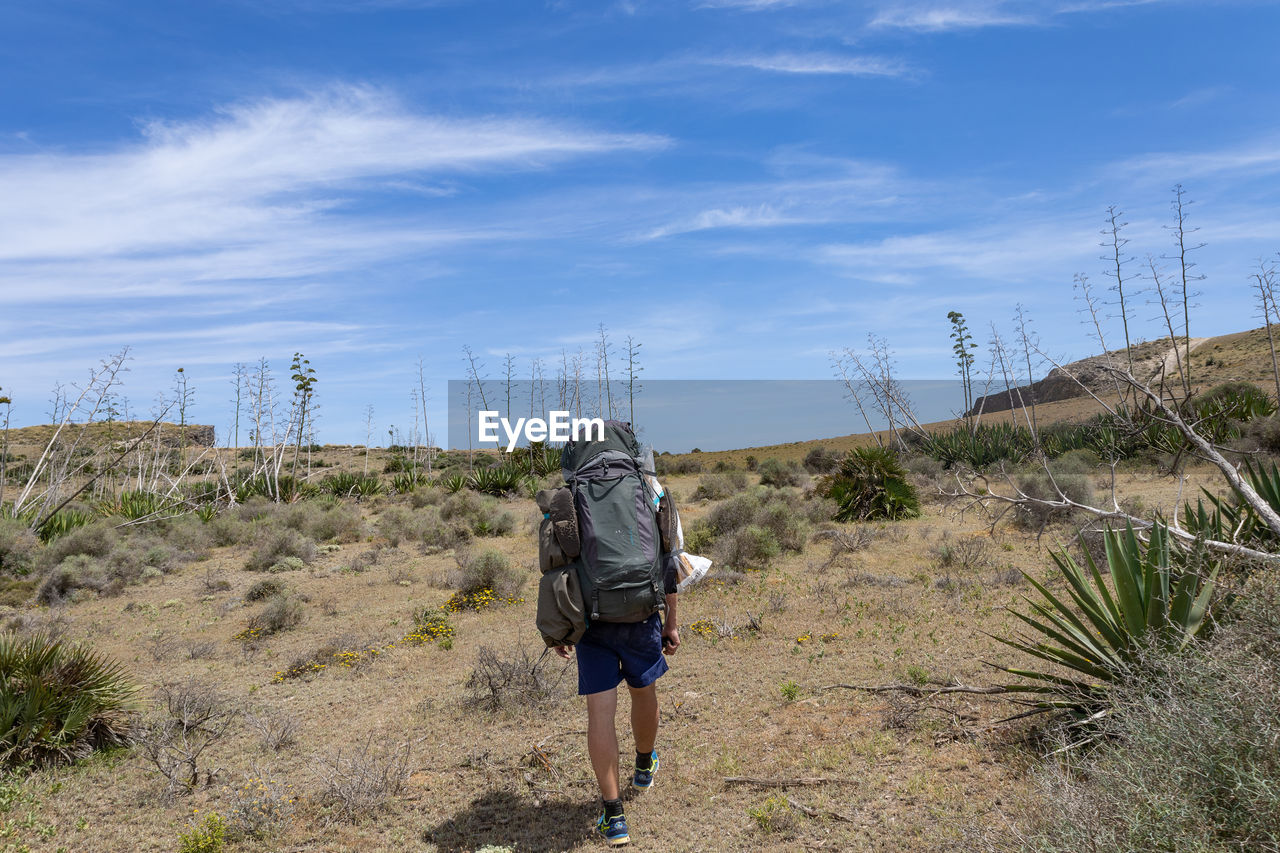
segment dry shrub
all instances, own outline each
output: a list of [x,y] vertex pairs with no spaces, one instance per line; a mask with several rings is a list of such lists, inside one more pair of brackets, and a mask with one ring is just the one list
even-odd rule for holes
[[285,592],[286,584],[281,580],[274,578],[264,578],[252,584],[246,591],[243,597],[245,601],[254,602],[265,600],[280,595]]
[[420,487],[411,493],[409,500],[410,505],[415,509],[422,509],[428,506],[438,506],[445,498],[445,492],[441,489],[433,487]]
[[28,525],[17,519],[0,517],[0,574],[15,576],[24,576],[35,567],[39,553],[39,541]]
[[951,536],[948,532],[944,532],[941,541],[930,549],[937,568],[949,573],[954,570],[973,573],[990,566],[990,541],[984,537],[971,535]]
[[700,479],[699,484],[692,496],[692,500],[718,500],[726,498],[741,491],[747,487],[747,480],[744,472],[736,470],[704,474]]
[[114,530],[103,520],[76,529],[56,539],[45,549],[42,562],[47,566],[57,566],[69,557],[80,555],[98,558],[104,558],[109,555],[115,546],[118,538]]
[[237,545],[250,542],[262,527],[240,518],[237,514],[229,513],[220,513],[206,525],[214,545],[223,547]]
[[270,635],[293,628],[301,624],[304,618],[304,606],[299,598],[285,594],[279,594],[269,599],[262,610],[249,619],[248,630],[258,636]]
[[1030,501],[1015,506],[1014,523],[1025,529],[1040,532],[1050,524],[1068,521],[1074,514],[1070,508],[1050,506],[1045,501],[1061,501],[1061,494],[1078,503],[1092,504],[1094,493],[1089,476],[1070,473],[1054,474],[1052,479],[1042,468],[1018,475],[1015,479],[1016,486]]
[[822,474],[829,473],[837,467],[842,456],[839,452],[830,450],[821,444],[810,450],[806,455],[803,464],[804,469],[812,474]]
[[1045,763],[1034,775],[1040,800],[1025,818],[1024,849],[1068,853],[1106,849],[1203,851],[1275,849],[1280,831],[1280,721],[1280,584],[1260,579],[1241,596],[1235,622],[1221,629],[1215,637],[1182,653],[1152,650],[1142,657],[1138,673],[1113,688],[1113,703],[1104,722],[1104,736],[1092,752],[1069,751]]
[[312,772],[320,788],[313,798],[326,810],[327,821],[354,822],[375,813],[402,790],[407,779],[411,749],[411,743],[375,745],[375,736],[371,733],[358,747],[345,753],[341,750],[331,755],[318,755],[312,763]]
[[246,713],[245,718],[249,726],[259,736],[259,745],[262,750],[270,752],[278,752],[297,743],[298,719],[288,713],[265,710]]
[[494,549],[486,549],[477,554],[459,553],[455,559],[458,567],[450,574],[449,583],[460,592],[470,595],[487,590],[502,598],[514,598],[526,583],[526,573],[513,565],[505,555]]
[[563,678],[567,666],[555,664],[560,659],[545,655],[535,660],[526,646],[521,645],[501,651],[486,645],[478,649],[474,669],[465,683],[467,704],[492,712],[507,711],[553,704],[565,696]]
[[266,530],[245,565],[248,571],[266,571],[286,557],[294,557],[310,564],[315,555],[315,542],[309,538],[290,528]]
[[224,736],[239,714],[239,708],[213,686],[193,676],[185,681],[165,684],[158,690],[159,711],[141,725],[138,740],[152,768],[166,780],[166,792],[169,796],[213,783],[216,774],[203,765],[203,754]]
[[512,534],[518,525],[515,514],[503,508],[501,502],[495,498],[465,489],[444,499],[440,509],[440,517],[451,524],[458,536],[504,536]]
[[48,570],[40,581],[36,591],[36,600],[43,604],[54,605],[71,598],[78,589],[85,589],[100,593],[118,593],[122,584],[113,585],[112,574],[102,561],[85,554],[76,554],[62,561],[60,565]]
[[298,502],[289,506],[283,513],[282,524],[316,541],[351,542],[359,540],[363,534],[363,524],[359,510],[337,501],[314,500]]
[[806,482],[807,477],[801,465],[793,460],[782,461],[776,458],[771,457],[760,462],[758,469],[761,484],[777,488],[801,486]]

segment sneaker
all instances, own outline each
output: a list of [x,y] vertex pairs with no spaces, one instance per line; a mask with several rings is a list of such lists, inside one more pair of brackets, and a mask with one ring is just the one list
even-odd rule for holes
[[602,814],[596,825],[597,830],[611,846],[620,846],[628,844],[630,840],[625,816],[621,815],[611,818]]
[[654,776],[658,770],[659,766],[659,761],[657,753],[655,749],[650,755],[651,761],[650,766],[646,769],[636,768],[633,775],[632,783],[634,788],[641,792],[646,791],[653,786]]

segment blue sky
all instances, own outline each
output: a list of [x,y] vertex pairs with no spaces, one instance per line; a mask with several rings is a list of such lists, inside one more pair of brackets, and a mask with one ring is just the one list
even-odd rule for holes
[[[1046,351],[1067,358],[1091,352],[1070,283],[1082,271],[1105,293],[1098,231],[1108,204],[1122,207],[1134,256],[1169,254],[1170,187],[1185,184],[1202,248],[1192,333],[1215,334],[1260,325],[1247,287],[1258,259],[1280,251],[1279,4],[1256,2],[1053,0],[896,3],[751,0],[688,2],[413,2],[409,0],[227,0],[198,3],[43,0],[0,8],[0,382],[18,424],[43,421],[53,383],[80,381],[99,359],[127,344],[134,356],[124,393],[144,413],[181,365],[195,386],[194,420],[228,426],[232,364],[268,358],[282,380],[295,349],[317,368],[321,441],[364,441],[364,407],[374,405],[375,437],[411,423],[417,359],[423,358],[434,422],[442,424],[446,380],[463,376],[462,346],[471,345],[495,375],[505,353],[552,364],[590,342],[600,321],[618,344],[628,333],[642,341],[646,378],[831,378],[830,351],[886,336],[906,377],[939,379],[952,374],[946,312],[960,309],[984,339],[992,321],[1008,335],[1015,303],[1024,302]],[[1136,307],[1142,335],[1158,335],[1154,305]]]

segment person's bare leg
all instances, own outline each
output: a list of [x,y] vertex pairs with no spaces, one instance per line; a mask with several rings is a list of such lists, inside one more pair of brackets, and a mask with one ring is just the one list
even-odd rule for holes
[[635,751],[639,754],[648,754],[654,749],[659,725],[659,708],[655,683],[639,689],[629,687],[631,699],[631,721],[635,744]]
[[588,753],[604,800],[618,799],[620,795],[618,763],[619,759],[618,744],[615,722],[617,703],[617,688],[586,696],[588,715]]

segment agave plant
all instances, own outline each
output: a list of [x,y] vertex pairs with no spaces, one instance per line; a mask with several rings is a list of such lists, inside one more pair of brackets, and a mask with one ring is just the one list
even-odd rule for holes
[[407,494],[413,492],[417,487],[425,481],[425,474],[421,471],[415,472],[411,472],[396,473],[391,479],[391,487],[397,494]]
[[46,544],[71,531],[87,524],[92,520],[92,515],[83,511],[72,509],[64,509],[43,520],[36,529],[36,533],[40,540]]
[[383,493],[384,488],[382,482],[375,475],[359,476],[352,488],[351,493],[359,497],[369,497]]
[[838,507],[833,519],[838,521],[895,520],[919,516],[919,502],[915,488],[893,452],[882,448],[856,448],[843,458],[835,472],[820,479],[818,486],[819,493],[834,500]]
[[[1198,499],[1196,507],[1186,504],[1184,525],[1191,532],[1221,541],[1229,541],[1253,547],[1276,547],[1276,537],[1250,506],[1242,500],[1225,498],[1203,489],[1210,506],[1205,505],[1204,498]],[[1254,491],[1276,511],[1280,513],[1280,470],[1273,462],[1269,470],[1247,459],[1244,474]]]
[[484,468],[473,471],[468,485],[474,490],[495,496],[503,496],[518,491],[528,475],[513,464],[505,464],[489,468]]
[[440,477],[438,481],[442,488],[451,493],[458,493],[467,487],[469,482],[467,476],[462,474],[454,474]]
[[171,503],[164,496],[154,492],[139,490],[135,491],[127,490],[120,495],[119,506],[120,513],[125,519],[135,520],[147,517],[157,513]]
[[1131,524],[1123,531],[1106,531],[1105,544],[1109,583],[1086,548],[1086,566],[1079,565],[1064,549],[1051,555],[1067,587],[1069,602],[1053,594],[1045,585],[1023,574],[1041,595],[1042,601],[1027,600],[1033,611],[1031,615],[1010,611],[1039,635],[1027,640],[995,637],[1001,642],[1055,666],[1055,671],[1000,667],[1004,671],[1027,680],[1007,689],[1039,695],[1042,708],[1067,708],[1087,715],[1096,711],[1105,700],[1109,685],[1133,673],[1144,649],[1153,645],[1177,651],[1208,630],[1207,611],[1215,587],[1216,565],[1205,575],[1195,569],[1203,563],[1203,551],[1183,552],[1172,547],[1167,525],[1158,523],[1152,527],[1148,543],[1140,542]]
[[26,637],[3,633],[0,637],[0,764],[41,764],[69,761],[86,755],[94,749],[128,743],[136,689],[126,678],[122,666],[81,646],[39,635]]
[[319,483],[321,490],[326,493],[337,496],[347,496],[352,494],[359,480],[359,476],[351,472],[339,472],[325,476]]

